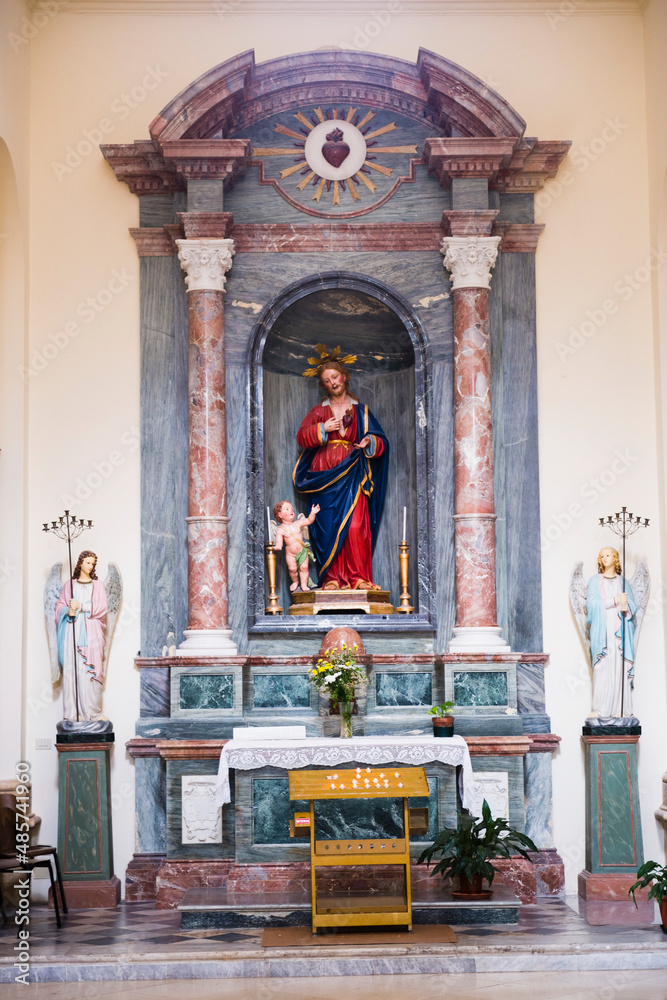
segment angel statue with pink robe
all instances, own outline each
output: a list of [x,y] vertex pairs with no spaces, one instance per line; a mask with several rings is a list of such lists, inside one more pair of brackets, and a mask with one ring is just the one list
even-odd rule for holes
[[106,581],[99,580],[96,573],[97,554],[85,549],[79,556],[71,578],[61,587],[62,564],[58,563],[53,567],[45,589],[45,611],[49,636],[53,682],[57,683],[62,673],[63,707],[63,721],[75,723],[108,722],[102,712],[103,687],[111,638],[120,604],[122,589],[120,573],[116,564],[110,563]]

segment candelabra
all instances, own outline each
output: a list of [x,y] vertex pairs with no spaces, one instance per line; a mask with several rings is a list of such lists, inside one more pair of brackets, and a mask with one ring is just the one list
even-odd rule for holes
[[[622,593],[626,592],[625,566],[626,562],[626,539],[636,532],[639,528],[649,526],[649,519],[637,516],[627,510],[625,506],[620,511],[614,514],[599,518],[600,526],[609,528],[622,539],[622,563],[621,567],[622,579]],[[621,611],[621,642],[622,664],[621,709],[621,716],[624,712],[625,670],[625,633],[626,613]]]
[[[53,533],[59,538],[67,541],[69,562],[69,579],[71,583],[71,598],[73,598],[74,587],[72,561],[72,542],[85,530],[92,528],[93,524],[92,520],[77,519],[69,510],[65,510],[63,515],[49,524],[44,521],[42,531],[49,533]],[[72,628],[73,653],[74,657],[73,664],[73,669],[75,684],[75,696],[77,721],[79,721],[79,701],[76,640],[74,622]]]

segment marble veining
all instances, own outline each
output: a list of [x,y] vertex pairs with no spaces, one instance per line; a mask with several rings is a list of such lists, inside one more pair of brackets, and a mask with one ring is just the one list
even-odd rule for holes
[[311,703],[310,682],[307,676],[303,674],[256,674],[253,679],[253,702],[254,708],[309,708]]
[[376,680],[376,706],[381,707],[431,706],[432,702],[432,674],[428,672],[416,672],[404,673],[390,672],[383,673],[379,672],[375,674]]
[[180,675],[180,708],[189,710],[196,709],[224,709],[228,710],[233,708],[234,698],[234,677],[230,674],[196,674],[196,675]]
[[508,677],[505,671],[472,672],[468,671],[454,671],[454,701],[456,705],[477,707],[508,706]]

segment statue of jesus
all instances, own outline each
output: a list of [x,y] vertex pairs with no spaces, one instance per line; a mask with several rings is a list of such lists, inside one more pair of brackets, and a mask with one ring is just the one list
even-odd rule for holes
[[[385,497],[388,460],[388,440],[366,404],[362,405],[349,389],[350,376],[345,364],[338,360],[339,348],[329,355],[323,345],[316,345],[321,357],[317,368],[304,374],[319,374],[319,386],[327,396],[306,415],[297,434],[297,442],[303,450],[294,469],[293,478],[296,488],[321,506],[320,512],[310,528],[319,574],[318,587],[327,590],[350,589],[382,589],[373,582],[372,559]],[[357,359],[348,357],[344,360],[349,363]]]

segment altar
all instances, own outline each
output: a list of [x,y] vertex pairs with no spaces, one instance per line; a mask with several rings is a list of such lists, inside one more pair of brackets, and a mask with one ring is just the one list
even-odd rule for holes
[[[296,760],[384,763],[418,762],[426,771],[430,824],[413,851],[481,799],[539,846],[533,865],[514,858],[498,877],[527,900],[562,891],[563,867],[552,833],[551,756],[558,746],[545,701],[536,402],[535,253],[543,227],[534,222],[533,198],[566,156],[568,141],[525,138],[523,118],[475,76],[424,48],[414,63],[380,55],[321,51],[255,64],[252,52],[227,60],[174,99],[149,126],[149,139],[101,147],[109,166],[140,200],[140,225],[131,229],[141,261],[142,417],[142,614],[140,715],[127,749],[135,762],[137,844],[126,872],[126,897],[173,907],[194,886],[227,886],[257,877],[287,886],[307,853],[289,837],[287,773]],[[352,629],[361,681],[353,699],[352,740],[340,740],[336,703],[317,687],[312,675],[327,636]],[[304,726],[307,740],[299,747],[237,745],[235,728]],[[456,734],[450,741],[431,738],[431,708],[454,703]]]

